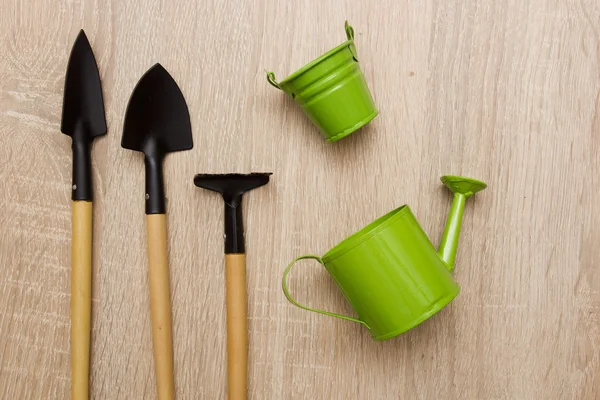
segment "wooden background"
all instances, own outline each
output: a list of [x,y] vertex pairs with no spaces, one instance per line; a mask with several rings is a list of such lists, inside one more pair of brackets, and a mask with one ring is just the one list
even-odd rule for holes
[[[148,294],[142,156],[120,148],[124,111],[135,82],[157,61],[168,69],[182,88],[191,112],[195,146],[193,151],[169,155],[165,161],[168,208],[177,392],[180,399],[223,399],[226,391],[222,203],[218,195],[200,191],[191,183],[195,173],[273,171],[270,184],[247,195],[244,201],[248,251],[250,399],[598,399],[600,393],[600,3],[594,0],[303,1],[72,1],[57,2],[7,0],[0,4],[0,399],[67,399],[70,391],[69,343],[71,142],[59,129],[66,62],[78,30],[85,28],[101,69],[109,131],[93,147],[95,194],[92,397],[96,399],[155,399]],[[401,337],[381,343],[374,342],[363,326],[295,309],[281,293],[281,275],[289,260],[305,252],[322,254],[340,240],[398,205],[409,204],[433,241],[438,244],[451,198],[438,179],[442,174],[461,174],[485,180],[490,187],[467,203],[455,277],[463,289],[459,297],[437,316]],[[265,70],[273,70],[280,79],[345,40],[344,19],[354,25],[361,66],[381,114],[363,130],[335,144],[327,144],[294,102],[266,83]],[[324,270],[306,260],[298,266],[290,280],[292,291],[302,303],[350,314],[351,310]]]

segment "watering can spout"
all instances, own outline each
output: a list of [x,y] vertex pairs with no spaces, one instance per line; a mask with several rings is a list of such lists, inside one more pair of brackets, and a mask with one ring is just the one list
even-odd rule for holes
[[441,180],[454,194],[454,196],[447,220],[445,228],[438,251],[439,256],[445,263],[450,272],[453,272],[456,253],[458,245],[465,202],[467,198],[487,187],[486,183],[474,179],[457,176],[448,176],[442,176]]

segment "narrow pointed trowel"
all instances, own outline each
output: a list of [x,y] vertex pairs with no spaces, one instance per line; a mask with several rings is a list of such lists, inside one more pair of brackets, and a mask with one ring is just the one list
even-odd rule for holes
[[72,265],[71,282],[71,338],[72,400],[89,399],[89,387],[91,315],[92,263],[92,202],[93,198],[91,164],[91,147],[94,138],[106,134],[107,129],[100,76],[93,52],[85,33],[81,30],[72,48],[68,64],[65,80],[61,127],[61,131],[72,138],[73,159],[72,164],[72,251],[71,261]]
[[226,306],[227,310],[227,349],[228,371],[228,400],[242,400],[247,398],[247,368],[246,271],[245,245],[242,210],[242,195],[246,192],[269,183],[270,173],[253,173],[248,175],[238,174],[227,174],[219,175],[199,174],[195,176],[194,181],[196,186],[221,193],[225,204],[224,219],[225,241]]
[[162,163],[167,153],[191,149],[193,144],[190,118],[186,102],[176,82],[160,64],[156,64],[144,74],[136,86],[130,99],[126,112],[123,135],[121,144],[123,148],[143,152],[145,163],[145,207],[147,227],[147,237],[151,310],[155,371],[158,396],[159,400],[173,399],[175,392],[174,386],[173,365],[172,331],[167,244],[166,210]]

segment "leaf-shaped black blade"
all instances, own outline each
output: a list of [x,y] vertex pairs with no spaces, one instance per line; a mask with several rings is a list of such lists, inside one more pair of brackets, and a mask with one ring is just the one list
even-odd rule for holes
[[156,64],[147,71],[137,84],[132,94],[126,112],[121,146],[126,149],[147,152],[144,147],[148,142],[149,136],[162,154],[177,151],[188,150],[193,147],[192,133],[189,112],[185,99],[178,85],[168,72],[160,64]]

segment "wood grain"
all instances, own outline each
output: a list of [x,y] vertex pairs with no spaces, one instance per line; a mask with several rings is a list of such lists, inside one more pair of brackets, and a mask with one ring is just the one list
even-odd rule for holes
[[71,248],[71,291],[70,318],[71,330],[70,334],[71,372],[71,400],[89,400],[89,386],[91,327],[92,269],[92,254],[93,206],[92,201],[73,201],[71,216],[72,221]]
[[151,214],[146,216],[146,223],[148,258],[149,263],[148,274],[152,331],[155,378],[157,395],[160,400],[173,400],[175,396],[172,324],[170,296],[170,273],[168,259],[167,222],[166,214]]
[[226,254],[225,269],[226,285],[227,329],[227,400],[246,400],[248,396],[247,391],[248,350],[247,313],[246,259],[245,254]]
[[[179,83],[191,109],[195,150],[171,155],[165,160],[176,392],[179,399],[222,399],[226,392],[226,333],[221,198],[193,186],[194,173],[273,171],[270,184],[244,198],[248,266],[249,398],[259,399],[597,399],[600,392],[600,16],[600,3],[592,0],[464,0],[295,2],[268,0],[250,2],[129,0],[60,2],[8,0],[0,6],[0,399],[65,399],[69,397],[70,208],[71,140],[59,130],[65,67],[77,31],[84,27],[94,49],[102,75],[109,132],[93,144],[94,246],[91,395],[95,399],[155,399],[147,268],[142,156],[120,148],[123,115],[134,84],[151,65],[160,61]],[[409,204],[435,244],[440,240],[451,197],[438,181],[442,174],[463,174],[484,180],[490,186],[467,203],[455,275],[463,291],[450,306],[425,324],[391,341],[376,344],[362,326],[306,312],[291,305],[281,292],[281,275],[288,262],[304,252],[321,254],[351,233],[398,205]],[[265,70],[273,70],[280,79],[345,39],[344,20],[353,24],[362,69],[381,113],[369,126],[336,144],[327,144],[293,101],[266,83]],[[352,312],[324,270],[306,261],[290,277],[291,290],[301,303],[346,314]]]

